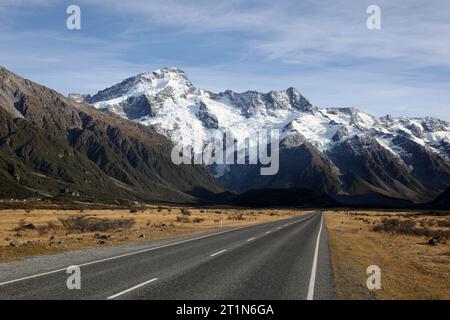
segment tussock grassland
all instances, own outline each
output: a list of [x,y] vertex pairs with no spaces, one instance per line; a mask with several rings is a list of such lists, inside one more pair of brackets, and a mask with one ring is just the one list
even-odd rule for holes
[[0,261],[8,261],[21,259],[27,256],[59,252],[69,250],[96,247],[148,240],[172,238],[217,230],[225,228],[249,225],[262,222],[286,218],[304,213],[298,210],[271,210],[241,209],[193,208],[165,206],[141,206],[130,209],[84,209],[78,210],[56,209],[10,209],[0,210]]
[[[345,299],[450,299],[450,213],[430,211],[401,213],[392,212],[348,211],[333,212],[329,211],[326,215],[326,223],[329,234],[333,265],[338,294],[338,298]],[[369,265],[378,265],[381,269],[381,290],[368,290],[366,284],[368,276],[365,271]]]

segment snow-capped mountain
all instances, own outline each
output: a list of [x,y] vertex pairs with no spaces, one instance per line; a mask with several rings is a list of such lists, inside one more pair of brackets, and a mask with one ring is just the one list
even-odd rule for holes
[[85,101],[102,110],[108,110],[128,119],[156,127],[159,132],[172,138],[175,143],[179,140],[171,134],[176,130],[186,136],[202,136],[202,132],[208,129],[214,129],[225,128],[237,136],[250,129],[267,128],[275,128],[282,129],[312,105],[293,88],[283,91],[264,94],[256,92],[248,92],[244,94],[239,94],[229,91],[218,94],[195,88],[182,70],[165,68],[151,73],[143,73],[128,79],[119,84],[100,92]]
[[335,194],[375,194],[417,201],[427,201],[450,186],[450,123],[434,118],[383,117],[378,118],[354,108],[322,108],[314,106],[294,88],[266,93],[252,91],[237,93],[229,90],[218,94],[196,88],[183,71],[173,68],[166,68],[140,74],[84,99],[100,110],[108,110],[125,118],[150,126],[176,143],[182,142],[182,136],[202,137],[205,131],[212,128],[226,130],[237,137],[252,129],[277,129],[281,130],[282,146],[280,158],[280,172],[274,177],[261,177],[254,166],[230,165],[212,172],[228,186],[239,191],[255,188],[283,187],[306,187],[323,190]]

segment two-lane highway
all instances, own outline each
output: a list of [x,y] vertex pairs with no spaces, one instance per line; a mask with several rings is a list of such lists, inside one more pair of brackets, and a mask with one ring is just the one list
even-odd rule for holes
[[311,212],[303,216],[214,233],[185,239],[96,260],[77,263],[81,271],[81,290],[68,290],[66,283],[69,276],[64,268],[40,273],[25,274],[21,277],[6,280],[0,273],[0,299],[195,299],[334,299],[335,292],[326,230],[321,212]]

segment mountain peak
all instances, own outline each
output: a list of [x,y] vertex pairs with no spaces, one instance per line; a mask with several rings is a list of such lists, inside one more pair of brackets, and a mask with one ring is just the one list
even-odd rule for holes
[[182,70],[170,67],[166,67],[152,72],[144,72],[132,77],[128,78],[113,86],[99,92],[87,100],[88,103],[94,104],[98,102],[108,102],[114,104],[118,104],[132,97],[148,96],[154,96],[165,91],[174,91],[180,94],[186,94],[195,90],[195,88]]
[[165,68],[158,69],[154,71],[150,72],[149,71],[141,73],[132,78],[136,79],[139,82],[145,82],[149,81],[151,82],[155,80],[155,79],[178,80],[188,80],[186,73],[182,70],[177,68],[171,67],[163,67]]
[[[195,201],[194,190],[205,190],[204,195],[221,193],[225,190],[200,166],[187,166],[179,167],[172,163],[170,153],[171,143],[153,130],[96,110],[88,106],[75,103],[52,90],[15,75],[5,69],[0,69],[0,169],[0,198],[43,197],[62,197],[61,189],[69,189],[81,195],[80,199],[110,202],[115,199],[121,203],[127,203],[123,200],[168,202]],[[15,120],[19,117],[25,120]],[[64,192],[64,197],[70,196]]]
[[158,69],[153,72],[155,74],[164,74],[162,75],[171,74],[177,74],[186,76],[185,72],[182,70],[178,68],[174,67],[166,67]]
[[287,92],[290,94],[297,95],[301,95],[299,91],[294,87],[288,87],[290,88],[286,89],[286,93]]

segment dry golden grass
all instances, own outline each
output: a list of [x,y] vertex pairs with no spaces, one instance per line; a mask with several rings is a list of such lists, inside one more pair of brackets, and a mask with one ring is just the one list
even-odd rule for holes
[[[246,209],[214,209],[187,208],[188,212],[183,214],[181,207],[144,206],[133,210],[60,210],[56,209],[46,210],[41,209],[29,210],[16,209],[0,210],[1,221],[0,228],[0,261],[18,260],[27,256],[59,252],[69,250],[95,247],[148,240],[172,238],[226,228],[242,226],[278,219],[282,219],[303,213],[297,210],[268,210]],[[133,219],[134,225],[130,228],[118,229],[102,232],[81,232],[71,231],[64,227],[60,220],[66,218],[76,216],[90,217],[100,219]],[[242,220],[228,218],[238,216],[242,213]],[[23,226],[17,230],[20,224],[28,225],[28,228]],[[50,222],[51,227],[47,228]]]
[[[383,218],[397,218],[401,220],[415,220],[418,227],[426,226],[433,221],[448,221],[449,216],[417,215],[413,213],[378,212],[363,211],[351,212],[326,212],[326,224],[329,232],[330,246],[337,289],[338,298],[345,299],[450,299],[450,240],[442,239],[435,245],[428,244],[430,237],[392,233],[382,231],[374,232],[373,227],[381,222]],[[368,290],[366,284],[367,279],[366,270],[369,265],[378,265],[381,269],[381,278],[382,286],[381,290]],[[450,230],[448,226],[438,227],[432,225],[431,229]]]

